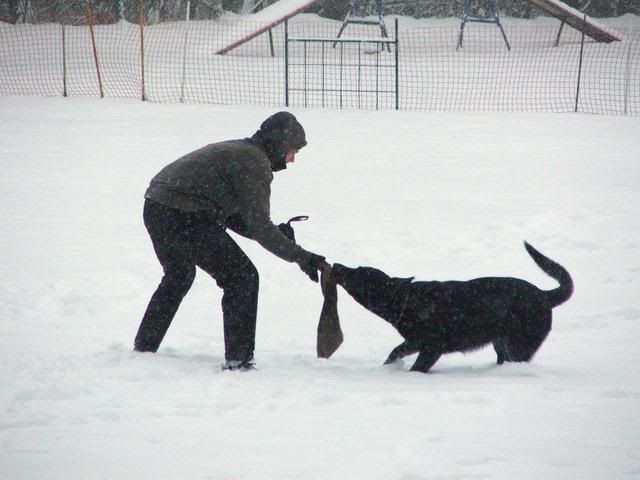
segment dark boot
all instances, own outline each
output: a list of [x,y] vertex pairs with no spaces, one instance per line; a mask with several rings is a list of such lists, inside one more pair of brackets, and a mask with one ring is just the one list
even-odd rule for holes
[[222,366],[222,371],[244,371],[242,372],[256,370],[255,365],[253,358],[243,361],[229,360],[225,362]]

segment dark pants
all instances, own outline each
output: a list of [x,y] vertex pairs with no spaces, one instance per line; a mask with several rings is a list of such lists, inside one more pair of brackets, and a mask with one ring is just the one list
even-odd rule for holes
[[141,351],[157,351],[172,321],[181,302],[193,283],[197,266],[209,274],[223,290],[222,304],[225,347],[225,359],[230,360],[247,360],[252,358],[254,350],[259,279],[257,270],[250,260],[235,242],[208,212],[185,212],[167,207],[146,199],[144,207],[144,222],[151,238],[156,255],[164,270],[164,275],[149,303],[135,339],[135,349]]

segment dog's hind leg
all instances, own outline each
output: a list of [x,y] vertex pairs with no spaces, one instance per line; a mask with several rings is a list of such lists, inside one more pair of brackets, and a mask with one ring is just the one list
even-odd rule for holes
[[441,355],[441,352],[436,352],[429,350],[422,350],[419,354],[417,359],[413,366],[411,367],[410,371],[416,371],[424,373],[427,373],[432,366],[437,362]]
[[529,362],[533,357],[542,344],[546,336],[535,340],[527,339],[526,344],[522,343],[517,346],[510,347],[510,353],[509,357],[506,361],[515,362]]
[[533,357],[546,338],[551,328],[551,311],[534,317],[535,321],[531,321],[526,331],[522,331],[511,335],[505,341],[505,345],[508,352],[508,357],[505,361],[518,362],[529,362]]
[[420,349],[418,345],[413,344],[408,341],[406,341],[401,344],[392,350],[388,357],[384,363],[385,365],[393,363],[400,359],[404,358],[406,356],[411,355],[417,353]]

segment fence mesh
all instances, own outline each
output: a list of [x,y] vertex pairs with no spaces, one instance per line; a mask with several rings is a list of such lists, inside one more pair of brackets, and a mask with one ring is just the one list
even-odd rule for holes
[[[100,96],[100,79],[104,96],[138,98],[159,102],[178,102],[282,106],[285,102],[284,25],[280,25],[223,55],[216,53],[228,44],[266,25],[225,18],[219,20],[171,22],[141,27],[127,22],[94,26],[95,56],[89,27],[54,24],[34,25],[0,24],[0,95]],[[640,30],[618,30],[623,40],[606,44],[586,38],[583,46],[580,32],[565,26],[559,44],[555,46],[558,26],[515,24],[503,25],[512,49],[508,51],[499,30],[493,25],[471,24],[465,27],[463,47],[458,49],[459,25],[404,28],[400,18],[399,37],[399,107],[404,110],[441,111],[567,112],[576,110],[587,113],[639,115],[640,108]],[[289,36],[317,38],[335,38],[341,23],[336,20],[302,20],[289,23]],[[339,82],[339,70],[317,48],[302,51],[293,48],[291,61],[299,63],[304,54],[318,76],[324,75],[325,86]],[[308,92],[305,105],[338,108],[394,108],[393,102],[385,101],[375,107],[354,97],[341,102],[321,100],[321,96]],[[380,35],[376,27],[349,25],[343,36],[371,38]],[[362,90],[389,90],[389,85],[362,84]],[[383,62],[394,53],[389,52],[378,56]]]

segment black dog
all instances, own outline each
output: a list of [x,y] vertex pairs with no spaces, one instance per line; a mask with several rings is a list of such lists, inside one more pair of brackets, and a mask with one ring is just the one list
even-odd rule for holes
[[521,279],[490,277],[464,281],[421,281],[413,282],[413,278],[406,279],[392,278],[381,271],[370,267],[349,268],[336,263],[331,270],[331,281],[341,285],[356,301],[394,326],[406,340],[390,353],[384,364],[389,364],[411,354],[419,353],[411,371],[427,372],[437,361],[442,354],[471,351],[492,343],[497,354],[497,363],[530,361],[545,339],[552,326],[552,309],[571,298],[574,283],[566,269],[546,257],[525,242],[525,248],[540,268],[561,284],[557,289],[544,291]]

